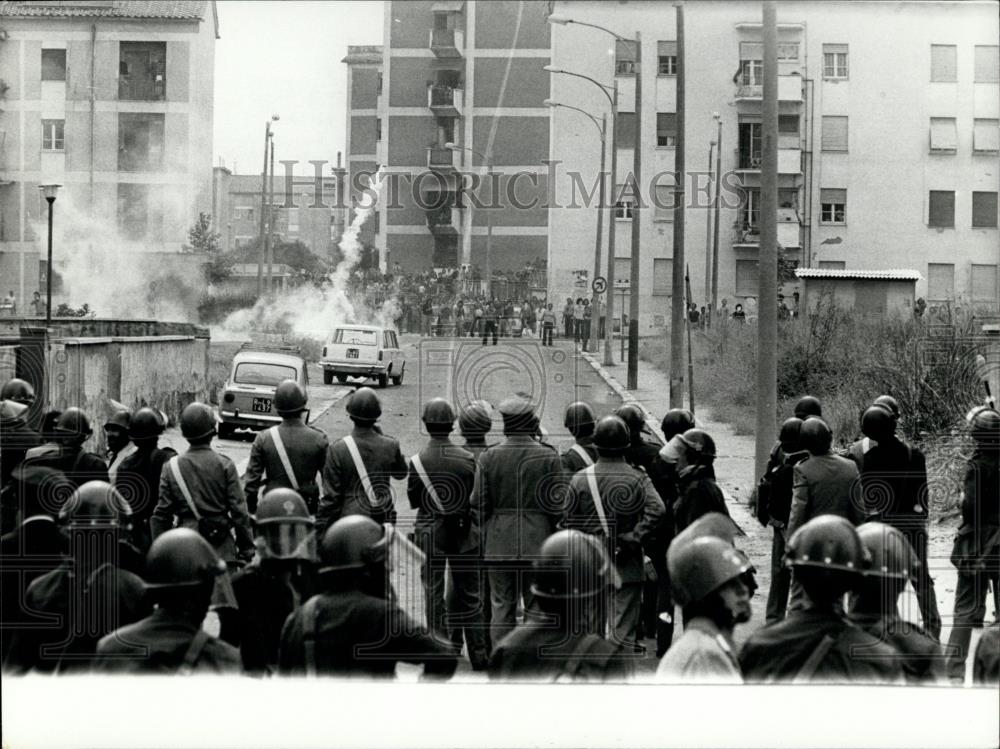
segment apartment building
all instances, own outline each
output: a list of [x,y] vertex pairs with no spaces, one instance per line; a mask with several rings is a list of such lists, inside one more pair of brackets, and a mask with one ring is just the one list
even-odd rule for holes
[[380,165],[388,178],[379,214],[376,241],[383,267],[401,266],[408,271],[434,267],[478,266],[481,271],[516,271],[546,258],[548,251],[548,214],[543,201],[548,189],[546,161],[549,153],[548,74],[550,32],[545,20],[549,3],[538,1],[425,0],[406,2],[386,2],[384,41],[380,61],[375,48],[350,48],[347,59],[350,89],[348,159],[352,191],[356,193],[365,185],[355,177]]
[[[1000,84],[996,4],[987,2],[787,2],[778,3],[779,186],[778,241],[787,258],[801,267],[857,269],[912,268],[920,273],[916,294],[931,303],[950,301],[997,309],[1000,256],[997,197],[1000,162]],[[676,11],[671,2],[556,0],[552,15],[602,26],[629,40],[640,36],[641,48],[579,24],[552,24],[552,65],[619,87],[618,168],[614,186],[616,303],[627,302],[634,285],[630,276],[631,218],[635,197],[626,185],[633,161],[636,74],[642,76],[641,276],[634,281],[641,298],[640,329],[648,333],[669,319],[673,247],[672,189],[676,142]],[[705,304],[708,156],[720,116],[722,193],[719,251],[719,296],[732,304],[757,296],[763,53],[760,4],[690,0],[685,3],[685,152],[688,197],[684,232],[694,302]],[[554,188],[555,206],[573,205],[597,183],[600,149],[597,131],[582,114],[556,107],[551,113],[551,159],[559,165]],[[576,292],[581,268],[593,268],[596,213],[593,207],[553,207],[549,214],[549,287],[557,299]],[[552,75],[550,99],[600,115],[610,108],[598,86],[566,75]]]
[[211,210],[214,52],[219,32],[215,1],[155,0],[71,0],[51,2],[5,2],[0,5],[0,266],[0,285],[27,300],[44,277],[45,202],[40,195],[38,184],[54,182],[62,185],[55,204],[57,228],[64,238],[57,255],[85,251],[96,242],[114,242],[135,251],[178,251],[199,211]]

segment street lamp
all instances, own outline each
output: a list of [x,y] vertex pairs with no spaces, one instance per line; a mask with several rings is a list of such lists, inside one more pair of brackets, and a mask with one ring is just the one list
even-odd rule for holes
[[[492,300],[491,252],[492,234],[492,214],[488,206],[486,211],[487,225],[487,240],[485,256],[486,292],[488,299]],[[480,157],[487,169],[487,175],[490,181],[491,197],[491,204],[493,200],[494,176],[492,159],[477,150],[467,146],[459,146],[452,142],[445,142],[445,148],[454,151],[464,150]],[[473,225],[470,219],[470,246],[475,235],[471,235]]]
[[258,298],[262,295],[263,273],[264,262],[266,251],[266,211],[268,168],[268,157],[270,145],[272,123],[280,119],[279,114],[273,114],[266,123],[264,145],[264,153],[262,173],[260,225],[260,244],[258,256],[257,285],[257,292]]
[[47,264],[46,280],[47,288],[46,311],[46,329],[51,328],[52,308],[52,287],[53,265],[53,224],[54,204],[60,184],[50,183],[38,186],[48,205],[48,231]]

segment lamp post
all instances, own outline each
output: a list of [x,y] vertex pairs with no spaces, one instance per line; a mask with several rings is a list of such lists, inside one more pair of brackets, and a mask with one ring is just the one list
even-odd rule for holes
[[[637,30],[634,38],[630,39],[600,25],[583,22],[553,13],[546,18],[549,23],[564,25],[573,24],[599,30],[611,35],[618,42],[635,44],[634,72],[635,76],[635,122],[633,176],[635,194],[632,208],[630,282],[628,384],[629,389],[637,388],[638,362],[639,279],[641,270],[640,253],[640,243],[641,163],[642,97],[641,36]],[[612,169],[613,179],[618,178],[613,164]],[[605,359],[610,357],[606,349]],[[610,322],[610,308],[607,318]],[[616,150],[616,142],[612,150]]]
[[50,183],[40,185],[39,187],[48,205],[48,230],[46,283],[47,287],[46,310],[46,329],[51,328],[52,312],[52,287],[53,265],[53,224],[54,204],[60,184]]
[[273,114],[266,124],[264,144],[264,154],[262,172],[260,226],[260,243],[258,257],[257,282],[257,292],[258,298],[262,295],[263,271],[265,256],[265,240],[267,228],[266,221],[266,211],[268,168],[268,161],[271,133],[271,125],[280,119],[279,115]]
[[719,199],[721,178],[722,127],[722,118],[717,112],[712,115],[717,122],[717,144],[715,174],[715,186],[713,202],[714,212],[714,220],[711,278],[711,301],[713,316],[718,307],[718,269],[719,247],[720,213]]
[[[488,206],[486,211],[487,225],[487,241],[485,255],[486,295],[488,299],[492,300],[491,248],[492,238],[492,214]],[[479,151],[467,146],[459,146],[452,142],[446,142],[444,147],[454,151],[464,150],[480,157],[486,167],[491,189],[491,204],[494,198],[493,190],[494,186],[492,158],[488,157]],[[473,225],[470,217],[470,235]],[[474,235],[469,237],[471,244]]]
[[[550,65],[542,68],[550,73],[566,75],[586,80],[598,87],[608,100],[611,106],[611,170],[612,180],[616,179],[617,169],[617,108],[618,94],[617,79],[609,86],[585,75],[562,69]],[[606,311],[605,346],[603,366],[614,366],[611,350],[613,337],[614,295],[609,290],[607,294]],[[614,284],[614,274],[616,221],[614,214],[614,199],[609,206],[607,281],[611,289]],[[604,174],[602,169],[601,180],[603,189]],[[624,329],[621,334],[624,338]],[[603,202],[600,209],[603,210]]]
[[[711,199],[709,194],[709,204],[706,213],[706,254],[705,277],[705,285],[704,298],[706,307],[711,313],[715,309],[710,306],[711,282],[711,219],[712,215],[711,204]],[[712,168],[713,154],[716,143],[716,139],[711,139],[708,160],[708,164],[709,182],[708,187],[710,192],[712,185]]]
[[[544,104],[554,109],[560,107],[576,111],[582,114],[592,121],[599,133],[601,150],[599,173],[599,197],[594,262],[594,280],[600,275],[601,242],[603,233],[603,214],[605,199],[605,163],[607,116],[603,114],[600,121],[593,115],[583,109],[545,99]],[[599,295],[592,285],[592,308],[590,346],[595,353],[599,347],[599,320],[598,299]]]

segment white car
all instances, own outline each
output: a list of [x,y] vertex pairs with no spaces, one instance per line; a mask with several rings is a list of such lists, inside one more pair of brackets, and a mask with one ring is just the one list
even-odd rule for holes
[[334,377],[343,384],[350,376],[377,380],[379,387],[386,387],[391,379],[393,385],[401,385],[404,377],[406,363],[404,355],[399,345],[397,331],[393,328],[365,325],[344,325],[335,328],[324,346],[319,364],[323,371],[324,384],[332,384]]

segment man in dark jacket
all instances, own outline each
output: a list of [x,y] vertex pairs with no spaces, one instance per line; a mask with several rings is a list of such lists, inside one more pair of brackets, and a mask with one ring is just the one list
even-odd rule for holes
[[135,452],[123,460],[115,476],[114,485],[133,509],[133,542],[144,555],[148,550],[152,539],[149,523],[158,502],[162,471],[167,461],[176,456],[176,451],[169,447],[158,448],[158,439],[164,428],[162,416],[152,408],[144,407],[136,411],[129,422],[129,436],[136,448]]
[[574,442],[561,456],[562,463],[569,476],[595,463],[597,459],[597,451],[593,444],[593,436],[596,420],[594,412],[590,405],[582,401],[577,401],[568,406],[565,414],[564,425],[574,438]]
[[91,436],[92,430],[89,419],[81,409],[72,406],[58,416],[54,429],[54,435],[51,441],[28,451],[24,460],[34,465],[46,466],[59,470],[77,487],[94,480],[108,482],[107,464],[100,456],[84,450],[82,446]]
[[474,455],[477,460],[485,450],[489,449],[492,445],[486,442],[486,436],[492,428],[492,417],[493,409],[487,401],[478,400],[472,402],[459,412],[459,429],[464,441],[463,447]]
[[[12,399],[0,400],[0,491],[10,485],[12,473],[23,461],[28,450],[38,446],[42,443],[40,435],[28,427],[29,406]],[[4,507],[4,532],[15,522],[13,517],[7,518],[8,510]]]
[[678,473],[678,498],[674,510],[675,533],[679,534],[696,519],[710,512],[718,512],[728,516],[729,512],[723,494],[716,481],[713,467],[716,451],[714,440],[702,430],[696,428],[689,430],[678,438],[685,448],[680,453],[677,465]]

